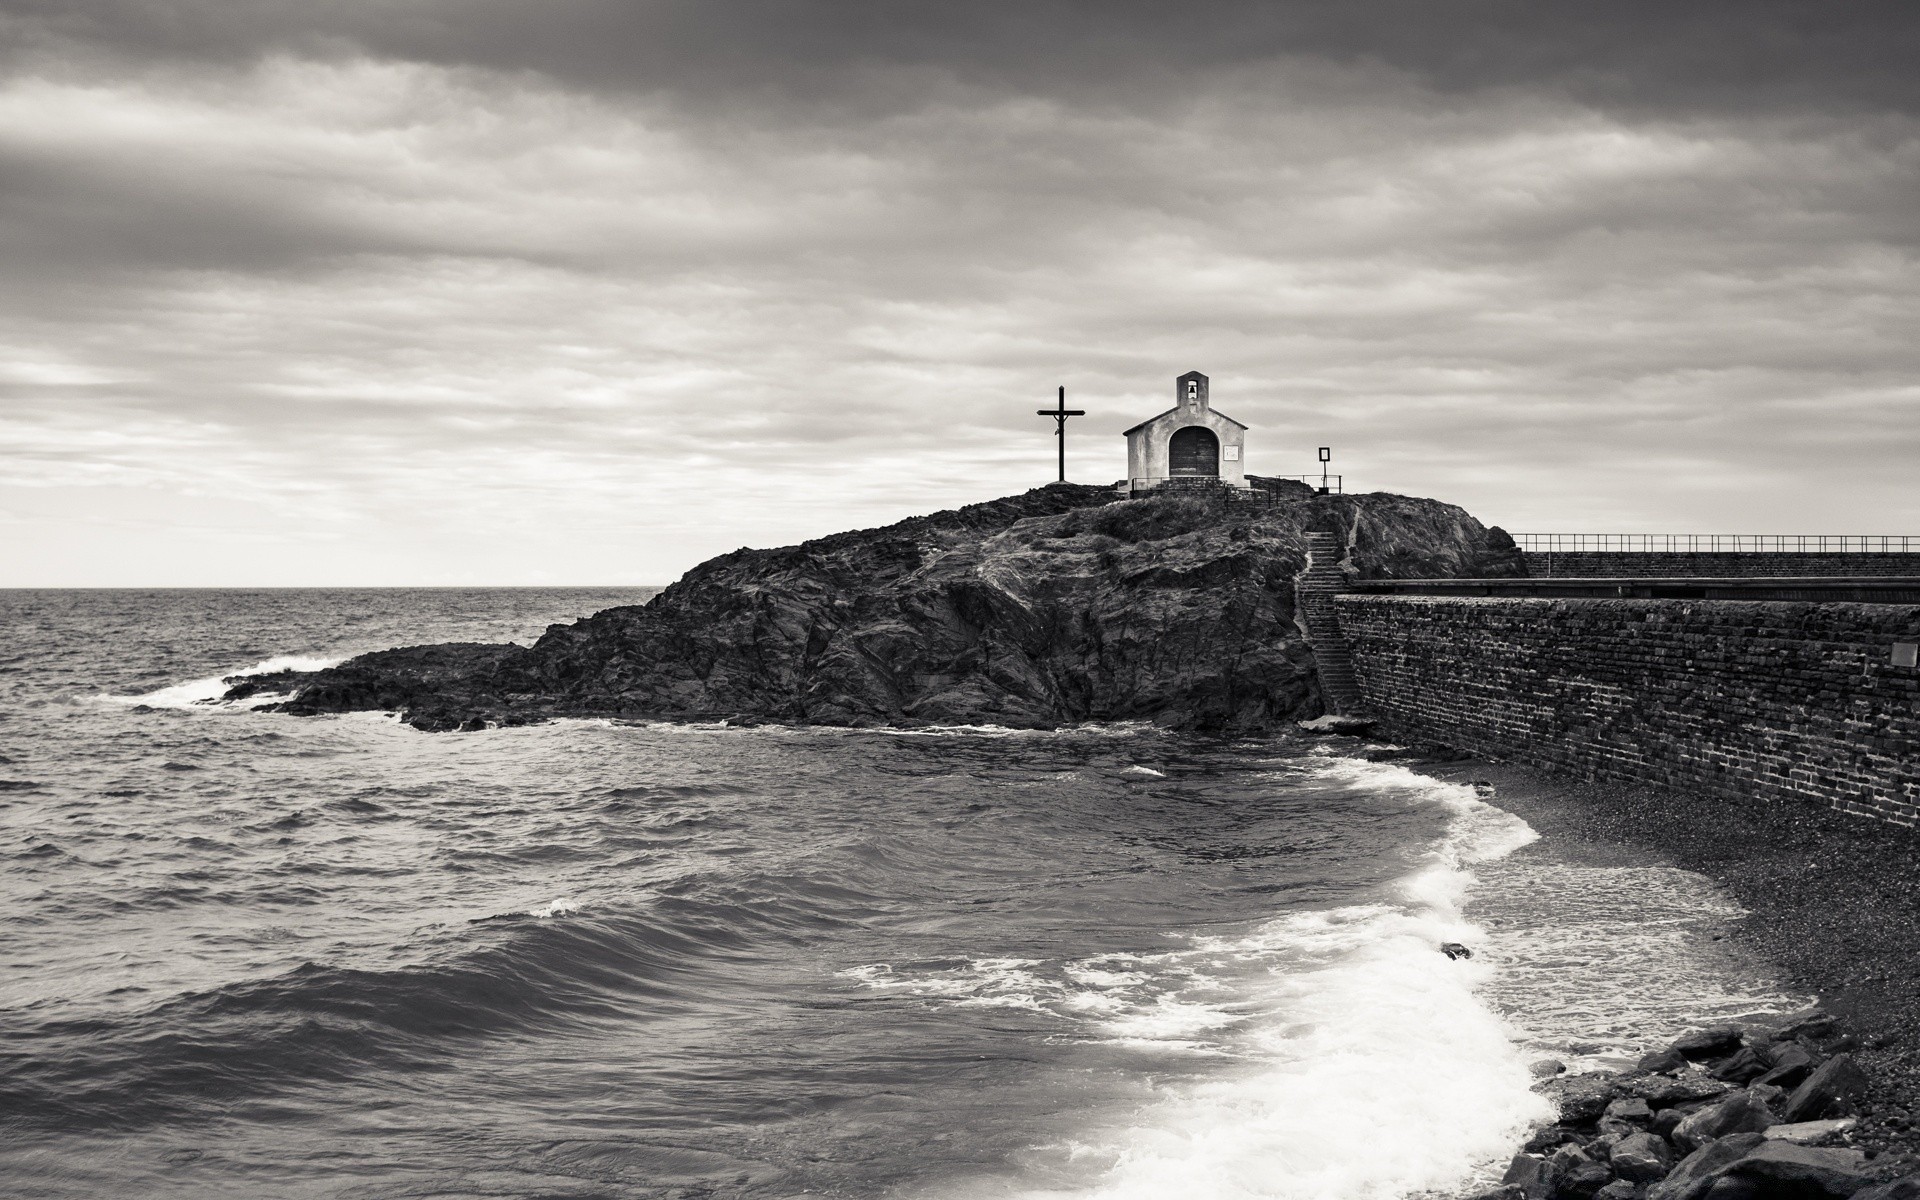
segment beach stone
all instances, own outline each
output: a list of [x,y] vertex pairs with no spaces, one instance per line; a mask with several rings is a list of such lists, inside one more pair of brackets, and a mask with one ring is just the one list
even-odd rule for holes
[[1673,1166],[1674,1160],[1673,1150],[1667,1141],[1648,1132],[1638,1132],[1614,1145],[1610,1159],[1612,1169],[1623,1180],[1642,1183],[1654,1182],[1666,1176]]
[[1637,1200],[1642,1194],[1642,1187],[1626,1179],[1616,1179],[1601,1188],[1594,1196],[1594,1200]]
[[1776,1122],[1772,1113],[1759,1098],[1743,1090],[1690,1114],[1673,1129],[1672,1140],[1683,1152],[1695,1151],[1710,1142],[1734,1134],[1760,1132]]
[[1758,1083],[1785,1088],[1792,1088],[1802,1083],[1818,1064],[1816,1058],[1806,1047],[1795,1042],[1775,1042],[1771,1048],[1773,1065],[1768,1072],[1759,1077]]
[[1849,1117],[1787,1124],[1777,1124],[1764,1131],[1764,1136],[1770,1140],[1780,1140],[1805,1145],[1819,1145],[1851,1130],[1858,1125],[1857,1119]]
[[1616,1099],[1609,1103],[1605,1111],[1607,1117],[1632,1124],[1644,1126],[1651,1122],[1653,1115],[1651,1107],[1643,1097],[1627,1096]]
[[1760,1046],[1745,1046],[1714,1066],[1710,1073],[1714,1078],[1739,1085],[1745,1085],[1766,1074],[1774,1065],[1769,1055]]
[[1567,1069],[1564,1063],[1553,1059],[1544,1059],[1530,1063],[1529,1070],[1535,1078],[1550,1078],[1565,1073]]
[[1784,1089],[1764,1084],[1756,1083],[1747,1088],[1748,1092],[1760,1100],[1771,1111],[1777,1116],[1783,1112],[1788,1099],[1788,1094]]
[[1910,1174],[1899,1178],[1871,1185],[1854,1194],[1853,1200],[1920,1200],[1920,1174]]
[[1744,1035],[1738,1027],[1727,1025],[1707,1028],[1690,1032],[1676,1039],[1669,1048],[1688,1060],[1706,1060],[1733,1053],[1742,1046]]
[[1537,1200],[1544,1195],[1545,1189],[1542,1182],[1547,1159],[1540,1155],[1524,1153],[1515,1156],[1502,1176],[1501,1186],[1519,1187],[1531,1200]]
[[1641,1097],[1655,1110],[1692,1102],[1716,1098],[1733,1090],[1731,1085],[1702,1074],[1691,1074],[1677,1077],[1655,1076],[1635,1082],[1630,1092]]
[[1441,943],[1439,950],[1451,960],[1468,959],[1472,958],[1473,953],[1470,948],[1460,943],[1452,942]]
[[[1868,1184],[1865,1156],[1857,1150],[1809,1147],[1778,1140],[1770,1141],[1758,1134],[1740,1134],[1708,1144],[1677,1166],[1672,1175],[1650,1190],[1648,1200],[1717,1200],[1736,1195],[1751,1197],[1787,1196],[1812,1199],[1850,1197]],[[1733,1181],[1723,1188],[1721,1180]]]
[[1613,1178],[1608,1166],[1596,1160],[1583,1149],[1575,1145],[1565,1145],[1547,1159],[1541,1177],[1547,1200],[1588,1200]]
[[1786,1123],[1796,1123],[1850,1113],[1869,1082],[1848,1054],[1840,1054],[1824,1063],[1802,1082],[1788,1100],[1781,1114]]
[[1762,1135],[1749,1133],[1723,1138],[1702,1147],[1683,1158],[1665,1178],[1651,1187],[1648,1194],[1648,1200],[1681,1200],[1698,1186],[1697,1194],[1703,1194],[1724,1169],[1764,1142]]
[[1536,1130],[1523,1145],[1523,1150],[1530,1154],[1542,1154],[1568,1142],[1577,1141],[1578,1137],[1573,1131],[1556,1123]]
[[1680,1070],[1686,1066],[1688,1059],[1670,1047],[1652,1052],[1642,1057],[1637,1064],[1638,1070],[1649,1073],[1665,1073]]
[[1596,1138],[1599,1143],[1610,1146],[1640,1131],[1638,1127],[1612,1117],[1603,1115],[1599,1120],[1596,1129]]
[[1616,1080],[1610,1076],[1586,1074],[1562,1076],[1551,1080],[1543,1090],[1555,1101],[1559,1108],[1559,1121],[1564,1124],[1582,1124],[1598,1119],[1615,1096]]

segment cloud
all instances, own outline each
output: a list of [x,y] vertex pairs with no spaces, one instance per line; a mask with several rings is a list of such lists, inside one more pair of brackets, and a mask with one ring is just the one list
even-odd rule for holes
[[[661,582],[711,552],[790,540],[1004,493],[1052,477],[1051,426],[1031,414],[1060,382],[1090,415],[1068,434],[1076,478],[1106,481],[1124,472],[1118,431],[1163,406],[1174,374],[1208,370],[1221,408],[1253,426],[1250,465],[1269,474],[1307,472],[1324,443],[1354,484],[1451,498],[1511,528],[1848,530],[1920,524],[1908,475],[1917,437],[1914,252],[1920,123],[1867,63],[1848,84],[1836,58],[1866,37],[1868,10],[1839,6],[1802,63],[1737,105],[1728,90],[1799,26],[1786,9],[1637,8],[1551,27],[1497,4],[1439,38],[1428,6],[1376,6],[1366,28],[1333,7],[1218,6],[1214,21],[1173,22],[1157,7],[954,6],[882,16],[864,6],[491,5],[227,5],[10,7],[32,44],[0,91],[0,453],[16,492],[60,499],[0,529],[13,582]],[[1713,49],[1735,59],[1686,86],[1653,78]],[[1628,53],[1650,21],[1674,36],[1657,54]],[[173,553],[127,555],[128,529]],[[1049,70],[1046,49],[1085,29]]]

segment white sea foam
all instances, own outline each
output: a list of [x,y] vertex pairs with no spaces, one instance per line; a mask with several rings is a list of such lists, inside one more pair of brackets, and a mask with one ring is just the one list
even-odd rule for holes
[[[99,699],[109,703],[125,705],[143,705],[154,708],[201,708],[217,705],[232,685],[225,681],[235,676],[269,674],[287,670],[316,671],[333,666],[344,660],[337,657],[290,655],[264,660],[248,667],[227,671],[217,675],[167,686],[145,694],[129,696],[101,695]],[[250,707],[267,701],[264,697],[238,702],[241,707]]]
[[540,918],[549,918],[573,914],[580,911],[581,905],[575,900],[565,897],[556,899],[541,907],[527,910],[527,915]]
[[1475,865],[1499,859],[1538,836],[1523,821],[1476,798],[1470,788],[1436,781],[1396,766],[1331,758],[1314,764],[1315,776],[1451,810],[1447,831],[1385,901],[1282,916],[1233,937],[1191,937],[1166,954],[1108,956],[1051,970],[1036,962],[980,964],[905,977],[886,968],[868,968],[868,986],[907,988],[964,1002],[1019,995],[1112,1044],[1229,1056],[1232,1063],[1163,1088],[1159,1098],[1114,1127],[1085,1132],[1056,1168],[1023,1181],[980,1180],[940,1194],[1144,1200],[1383,1200],[1423,1192],[1454,1192],[1489,1179],[1531,1123],[1551,1115],[1547,1103],[1531,1090],[1526,1054],[1481,993],[1497,968],[1486,959],[1454,960],[1436,951],[1442,941],[1482,942],[1483,934],[1459,910]]

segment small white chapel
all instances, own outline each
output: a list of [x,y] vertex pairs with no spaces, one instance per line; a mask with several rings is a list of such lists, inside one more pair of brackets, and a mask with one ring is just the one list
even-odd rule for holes
[[1128,449],[1129,493],[1135,494],[1165,486],[1229,487],[1247,490],[1243,460],[1245,425],[1210,408],[1208,376],[1191,370],[1176,379],[1176,406],[1125,431]]

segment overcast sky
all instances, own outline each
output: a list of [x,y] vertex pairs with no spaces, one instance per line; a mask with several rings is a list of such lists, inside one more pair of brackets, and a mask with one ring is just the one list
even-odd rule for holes
[[1207,371],[1217,408],[1247,424],[1249,471],[1303,474],[1326,443],[1350,488],[1439,496],[1513,531],[1920,532],[1920,69],[1920,9],[1911,4],[1366,0],[1153,3],[1047,0],[0,0],[0,585],[649,583],[738,545],[774,545],[1018,491],[1053,478],[1051,423],[1033,415],[1062,383],[1085,416],[1069,432],[1070,478],[1105,484],[1124,474],[1123,429],[1169,405],[1176,374]]

